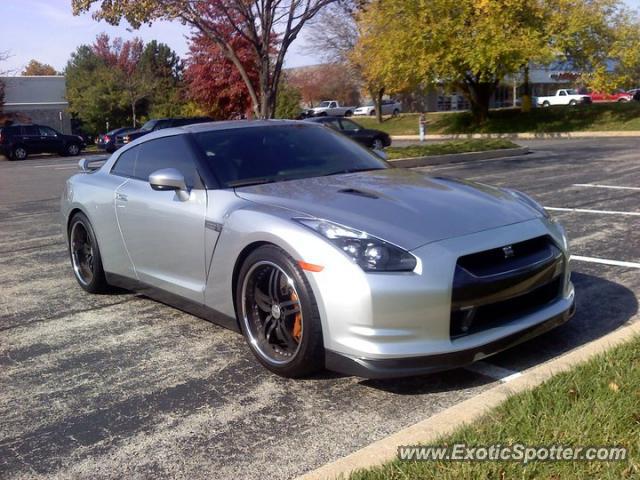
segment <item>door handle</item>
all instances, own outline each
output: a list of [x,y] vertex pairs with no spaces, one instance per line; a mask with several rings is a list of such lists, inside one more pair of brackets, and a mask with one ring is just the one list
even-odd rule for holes
[[127,195],[120,193],[116,193],[115,195],[115,199],[117,200],[124,201],[124,202],[128,201],[128,199]]

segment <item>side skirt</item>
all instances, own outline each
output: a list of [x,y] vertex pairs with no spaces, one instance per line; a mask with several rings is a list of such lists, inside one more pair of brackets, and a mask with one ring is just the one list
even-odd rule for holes
[[105,276],[108,284],[113,286],[140,293],[152,299],[209,321],[221,326],[239,333],[241,332],[236,318],[227,315],[207,306],[167,291],[121,275],[105,272]]

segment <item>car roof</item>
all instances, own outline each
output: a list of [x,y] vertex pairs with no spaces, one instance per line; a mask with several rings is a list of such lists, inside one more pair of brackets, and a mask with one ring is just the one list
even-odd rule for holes
[[341,119],[344,117],[334,116],[323,116],[321,117],[316,117],[305,119],[305,120],[309,122],[322,123],[329,121]]
[[[194,133],[194,134],[211,131],[220,131],[244,128],[267,127],[290,125],[291,126],[298,125],[312,126],[312,123],[303,121],[271,119],[272,120],[245,120],[217,121],[193,124],[157,130],[141,136],[118,151],[123,152],[134,146],[142,144],[150,140],[179,134]],[[318,128],[326,128],[324,127],[318,126]]]

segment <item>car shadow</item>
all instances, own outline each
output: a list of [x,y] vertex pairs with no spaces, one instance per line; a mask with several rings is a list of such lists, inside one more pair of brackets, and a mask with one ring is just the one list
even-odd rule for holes
[[[638,301],[634,292],[622,285],[597,276],[573,272],[572,279],[575,286],[577,310],[575,316],[568,322],[560,327],[509,350],[488,358],[485,362],[513,371],[522,371],[550,360],[599,338],[627,323],[638,311]],[[416,395],[440,390],[450,383],[454,389],[471,388],[483,383],[493,383],[494,379],[473,373],[462,368],[423,376],[384,380],[362,380],[361,385],[402,395]],[[464,383],[463,371],[470,375],[469,383]]]

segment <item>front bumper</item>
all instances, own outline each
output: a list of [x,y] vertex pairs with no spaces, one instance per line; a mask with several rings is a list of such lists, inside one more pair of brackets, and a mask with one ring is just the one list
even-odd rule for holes
[[[418,260],[418,265],[412,273],[365,274],[358,267],[341,269],[336,266],[309,277],[322,317],[327,369],[373,378],[413,375],[464,365],[502,350],[541,333],[567,320],[573,312],[574,292],[570,279],[566,241],[561,227],[544,217],[528,221],[427,244],[412,251]],[[490,322],[493,310],[483,311],[487,326],[459,335],[452,331],[454,308],[468,308],[467,301],[475,302],[475,296],[453,298],[457,260],[466,255],[511,245],[541,236],[549,236],[560,250],[562,260],[535,275],[545,282],[558,281],[557,295],[525,309],[518,309],[509,304],[499,306],[507,315],[496,323]],[[505,287],[528,288],[526,278],[520,278],[517,283]],[[530,290],[520,290],[519,295]],[[500,301],[510,298],[503,296]]]
[[575,301],[568,309],[542,322],[517,332],[482,345],[463,350],[425,356],[384,359],[369,359],[355,357],[327,350],[325,358],[325,365],[327,369],[343,374],[357,376],[370,379],[381,379],[423,375],[466,366],[529,340],[549,331],[567,322],[575,314]]

